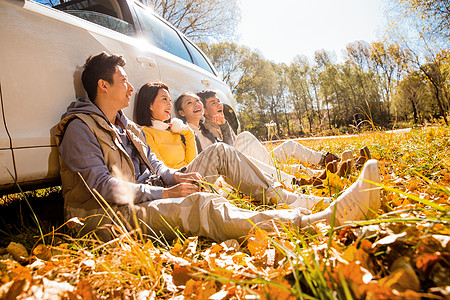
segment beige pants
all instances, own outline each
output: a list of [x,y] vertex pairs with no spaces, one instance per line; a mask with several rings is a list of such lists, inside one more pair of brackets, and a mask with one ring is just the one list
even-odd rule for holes
[[[219,176],[223,177],[226,182],[243,192],[261,201],[275,201],[289,205],[292,209],[282,209],[262,211],[254,211],[238,208],[220,195],[209,193],[196,193],[184,198],[178,198],[162,199],[138,204],[131,207],[121,206],[113,208],[116,211],[120,211],[127,223],[134,225],[132,213],[136,212],[138,218],[146,224],[140,225],[147,233],[158,236],[163,234],[168,238],[175,237],[174,230],[178,230],[184,234],[208,237],[219,242],[232,238],[239,239],[247,234],[253,227],[252,223],[265,230],[272,230],[275,220],[300,226],[302,216],[311,212],[307,209],[324,198],[304,195],[296,195],[281,188],[281,184],[255,166],[247,157],[232,147],[222,143],[210,145],[187,166],[187,172],[199,172],[210,183],[214,183]],[[111,222],[100,216],[92,219],[89,226],[84,229],[96,229],[91,225],[100,224],[108,226]],[[102,212],[96,211],[91,213],[78,211],[73,215],[84,216]],[[108,239],[107,230],[97,230],[98,233],[103,232],[102,239]]]
[[[287,187],[292,187],[292,181],[294,176],[279,170],[285,162],[293,158],[302,162],[317,165],[320,163],[323,158],[323,154],[306,147],[294,141],[290,140],[284,142],[269,152],[254,135],[248,132],[242,132],[237,137],[235,144],[235,148],[249,157],[256,166],[280,181],[284,183]],[[300,164],[293,165],[290,163],[289,168],[295,167],[298,169],[303,169],[311,176],[317,175],[320,171],[307,168]]]
[[219,176],[223,177],[227,183],[238,188],[244,193],[262,201],[267,201],[274,198],[278,198],[278,202],[283,202],[296,208],[288,209],[282,209],[259,212],[238,208],[219,195],[208,193],[196,193],[185,198],[163,199],[137,205],[138,216],[153,230],[157,233],[162,233],[170,237],[174,236],[171,227],[189,235],[205,236],[218,241],[222,241],[233,238],[238,239],[248,234],[253,226],[251,222],[266,230],[274,229],[272,220],[291,223],[300,226],[301,216],[310,212],[301,206],[309,206],[322,198],[311,196],[299,196],[282,189],[279,183],[256,167],[247,157],[232,147],[222,143],[217,143],[208,147],[188,165],[187,172],[198,172],[205,177],[209,183],[214,183]]
[[302,162],[317,165],[320,163],[324,155],[321,153],[313,150],[304,146],[299,143],[292,140],[288,140],[276,147],[270,152],[264,147],[254,135],[249,132],[243,132],[238,135],[235,144],[235,148],[244,154],[252,157],[268,165],[275,166],[274,157],[279,163],[284,163],[293,158]]

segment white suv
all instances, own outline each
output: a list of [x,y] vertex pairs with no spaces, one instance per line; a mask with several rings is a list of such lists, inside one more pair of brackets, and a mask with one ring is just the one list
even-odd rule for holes
[[[58,157],[53,136],[55,126],[68,105],[77,97],[86,96],[80,80],[81,69],[87,57],[104,51],[116,54],[123,54],[127,62],[125,69],[132,84],[137,89],[146,82],[158,80],[168,83],[173,98],[186,91],[197,92],[203,89],[215,89],[224,103],[226,116],[236,131],[238,124],[234,111],[234,101],[229,87],[220,79],[211,63],[197,47],[172,26],[142,4],[131,0],[82,0],[68,1],[52,8],[29,0],[0,0],[0,134],[0,192],[7,192],[16,182],[23,186],[37,187],[40,183],[47,185],[57,183],[59,179]],[[133,103],[125,111],[128,117],[133,118]]]

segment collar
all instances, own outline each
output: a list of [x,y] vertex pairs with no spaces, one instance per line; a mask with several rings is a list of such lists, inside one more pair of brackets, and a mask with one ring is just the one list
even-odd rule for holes
[[164,131],[169,129],[170,125],[171,124],[167,123],[157,120],[153,119],[152,121],[152,125],[150,127],[155,129]]
[[199,131],[199,127],[195,125],[192,123],[187,123],[189,127],[191,127],[193,130],[198,131]]

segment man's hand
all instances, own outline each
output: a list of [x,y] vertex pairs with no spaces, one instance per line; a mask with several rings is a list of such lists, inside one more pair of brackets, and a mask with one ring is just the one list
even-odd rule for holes
[[226,123],[226,121],[225,117],[223,113],[220,113],[212,116],[212,121],[217,124],[220,125],[222,125]]
[[175,182],[180,183],[190,183],[192,184],[198,181],[204,181],[204,178],[197,172],[185,173],[177,172],[174,174],[174,178]]
[[176,185],[169,188],[165,188],[163,189],[162,198],[172,198],[185,197],[200,191],[200,187],[194,184],[190,183],[180,183]]

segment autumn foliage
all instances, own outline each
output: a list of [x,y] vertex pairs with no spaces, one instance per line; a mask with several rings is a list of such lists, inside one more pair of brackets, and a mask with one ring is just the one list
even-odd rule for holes
[[[362,134],[358,137],[308,141],[301,143],[317,150],[339,153],[346,149],[356,151],[364,145],[368,146],[374,158],[379,160],[382,194],[382,204],[376,219],[350,223],[337,228],[319,222],[308,228],[301,229],[288,224],[277,224],[278,231],[268,232],[255,228],[240,242],[231,240],[218,244],[204,238],[179,236],[175,241],[147,239],[138,232],[127,234],[112,243],[102,243],[92,237],[74,240],[64,235],[65,227],[56,229],[43,237],[37,236],[33,249],[26,249],[19,243],[11,244],[0,261],[0,298],[5,299],[105,299],[373,299],[449,299],[450,295],[450,134],[448,126],[417,128],[400,134],[374,132]],[[354,181],[360,170],[354,168],[348,179],[330,175],[323,188],[302,187],[298,192],[335,196]],[[262,207],[247,197],[243,197],[236,192],[232,200],[238,206],[261,210],[275,207]],[[326,207],[320,202],[313,210],[320,211]],[[289,172],[289,166],[279,166]],[[307,176],[296,172],[297,177]]]

